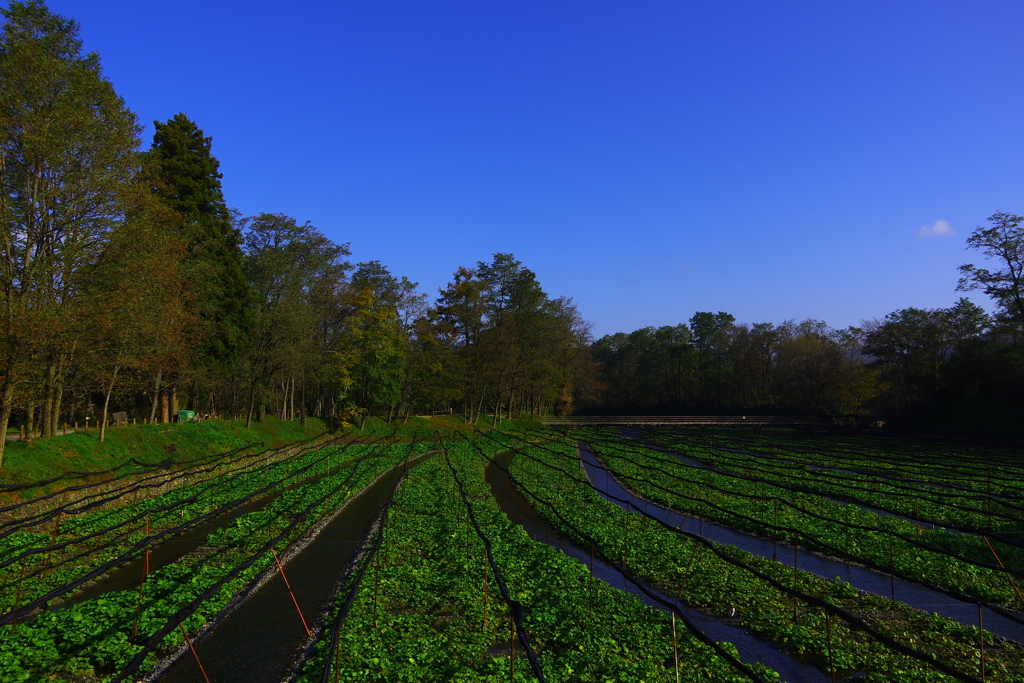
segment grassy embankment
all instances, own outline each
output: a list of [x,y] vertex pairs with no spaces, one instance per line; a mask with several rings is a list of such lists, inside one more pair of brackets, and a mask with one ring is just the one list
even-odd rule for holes
[[[234,449],[252,443],[263,443],[263,450],[316,436],[328,430],[327,422],[310,417],[305,428],[297,421],[283,421],[269,416],[263,423],[254,422],[248,430],[242,420],[213,420],[197,423],[128,426],[108,429],[103,444],[96,429],[26,442],[8,440],[0,473],[0,484],[19,484],[45,480],[71,472],[96,472],[116,467],[133,459],[137,462],[152,465],[168,461],[172,464]],[[459,416],[440,416],[432,418],[413,417],[406,421],[394,420],[390,426],[382,418],[370,418],[362,430],[344,424],[340,431],[368,438],[390,437],[389,441],[433,440],[439,432],[442,438],[455,438],[458,433],[468,434],[492,429],[490,421],[480,420],[476,426],[464,423]],[[543,425],[533,420],[502,420],[497,428],[541,429]]]
[[493,427],[491,419],[485,416],[478,420],[476,425],[466,423],[461,416],[444,415],[433,417],[410,417],[408,421],[394,420],[389,426],[383,418],[369,418],[363,430],[346,425],[345,432],[351,431],[356,434],[367,437],[389,437],[400,441],[436,439],[438,434],[444,439],[459,438],[459,433],[469,436],[474,432],[512,429],[517,431],[530,430],[541,430],[545,427],[537,420],[519,418],[511,420],[504,419],[499,422],[497,428]]
[[0,483],[15,484],[45,480],[71,472],[95,472],[109,469],[133,459],[141,463],[153,465],[169,460],[172,464],[226,451],[262,441],[264,449],[282,446],[292,442],[313,437],[327,431],[325,421],[310,418],[304,428],[299,421],[284,421],[269,417],[262,423],[255,423],[247,430],[243,420],[213,420],[196,423],[128,426],[108,429],[103,444],[99,440],[98,430],[94,429],[27,442],[7,441],[0,478]]

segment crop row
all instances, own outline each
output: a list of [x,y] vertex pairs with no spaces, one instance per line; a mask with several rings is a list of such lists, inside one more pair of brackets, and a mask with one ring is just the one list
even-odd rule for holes
[[860,505],[911,518],[929,526],[946,526],[967,532],[1003,533],[1012,535],[1019,532],[1024,504],[986,493],[938,488],[932,486],[908,484],[899,481],[832,468],[802,464],[793,460],[753,452],[716,449],[665,440],[658,443],[718,470],[739,472],[772,481],[783,481],[792,486],[797,486],[808,492],[840,497]]
[[870,442],[859,442],[838,436],[821,437],[813,439],[790,432],[742,433],[729,430],[715,433],[713,437],[699,437],[689,430],[677,428],[658,428],[653,431],[651,438],[692,445],[713,446],[718,450],[753,450],[761,455],[774,456],[802,464],[842,469],[895,480],[1010,496],[1020,500],[1024,494],[1024,486],[1021,481],[1022,466],[1015,454],[1001,449],[989,450],[957,448],[950,444],[944,449],[923,450],[906,441],[896,442],[873,437]]
[[193,632],[209,621],[240,591],[273,564],[272,547],[282,556],[288,547],[312,528],[322,516],[330,513],[387,468],[401,462],[410,449],[405,445],[381,446],[372,457],[339,467],[323,476],[277,496],[266,508],[242,515],[224,529],[216,530],[201,548],[143,577],[137,590],[111,592],[64,609],[45,611],[27,623],[17,624],[0,644],[0,681],[37,680],[44,676],[70,678],[86,675],[107,681],[153,664],[156,659],[183,642],[178,623]]
[[[663,614],[643,605],[639,600],[593,579],[586,567],[551,547],[531,540],[522,527],[512,523],[500,509],[485,479],[484,460],[469,443],[448,444],[447,459],[438,456],[414,469],[398,493],[387,520],[384,543],[374,565],[368,568],[354,603],[339,632],[339,644],[328,681],[481,681],[536,680],[515,632],[510,607],[501,594],[493,568],[497,568],[527,636],[546,681],[675,681],[674,663],[677,656],[686,681],[746,681],[709,648],[681,630],[677,635],[677,655],[673,652],[672,624]],[[302,680],[319,681],[327,661],[328,646],[325,639]],[[488,449],[491,453],[502,446],[494,443]]]
[[[815,657],[824,671],[833,666],[841,672],[865,671],[874,681],[938,681],[950,678],[925,662],[929,658],[965,673],[963,681],[979,670],[978,631],[934,615],[923,615],[899,603],[856,591],[842,581],[827,581],[773,561],[666,528],[636,511],[628,512],[602,499],[582,478],[574,446],[568,444],[521,449],[511,468],[515,477],[543,503],[536,506],[561,533],[585,542],[581,532],[594,539],[604,552],[667,593],[677,594],[691,606],[725,617],[729,615],[757,633],[796,654]],[[1018,680],[1023,673],[1019,652],[1010,647],[996,648],[990,634],[986,634],[988,680]],[[920,654],[916,659],[896,651],[880,637]],[[836,614],[851,615],[863,628],[836,619]],[[823,655],[831,650],[831,662]]]
[[[600,443],[599,449],[609,470],[641,495],[665,506],[771,538],[794,542],[889,572],[905,579],[1017,608],[1020,603],[1013,576],[996,565],[985,541],[975,536],[952,534],[941,529],[923,530],[911,522],[893,517],[885,517],[822,497],[796,492],[748,477],[727,476],[708,470],[699,470],[641,446]],[[1001,554],[1007,562],[1017,562],[1018,549],[1004,547]]]
[[250,506],[323,471],[331,465],[356,457],[368,447],[348,447],[335,445],[313,450],[304,450],[284,460],[206,478],[168,490],[158,495],[95,510],[84,510],[53,519],[52,529],[19,530],[0,538],[0,609],[8,613],[18,601],[22,607],[44,596],[54,599],[74,590],[93,574],[109,571],[161,541],[166,541],[186,530],[205,523],[212,529],[215,518],[219,521],[222,514],[243,504]]

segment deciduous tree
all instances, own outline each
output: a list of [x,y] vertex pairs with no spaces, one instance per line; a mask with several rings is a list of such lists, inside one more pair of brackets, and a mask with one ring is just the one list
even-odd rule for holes
[[987,227],[978,226],[967,239],[968,247],[979,251],[988,259],[995,261],[999,265],[997,270],[979,268],[972,264],[966,264],[960,267],[961,277],[958,284],[958,291],[980,290],[995,300],[999,307],[1002,318],[1011,326],[1018,341],[1024,336],[1024,224],[1024,217],[998,211],[988,219],[991,225]]
[[102,74],[97,54],[82,55],[77,23],[52,13],[41,1],[11,2],[2,12],[4,22],[0,39],[0,158],[0,291],[3,297],[2,332],[3,378],[0,387],[0,434],[4,434],[22,382],[33,374],[28,362],[34,360],[42,366],[43,433],[52,433],[59,413],[60,375],[74,342],[68,333],[78,324],[70,315],[84,285],[79,273],[102,251],[108,231],[124,217],[122,194],[136,172],[139,129],[135,118]]

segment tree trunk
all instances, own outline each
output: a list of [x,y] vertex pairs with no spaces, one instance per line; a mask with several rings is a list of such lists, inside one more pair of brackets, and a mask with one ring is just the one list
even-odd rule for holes
[[252,423],[253,413],[255,407],[256,387],[255,377],[251,383],[250,396],[248,404],[248,409],[245,427],[249,429]]
[[170,388],[170,410],[171,412],[170,419],[174,419],[177,415],[180,409],[180,403],[176,384]]
[[103,443],[105,439],[105,435],[110,397],[116,380],[119,369],[119,366],[115,366],[112,377],[105,394],[105,398],[102,413],[99,436],[100,443]]
[[484,400],[486,393],[486,386],[481,390],[479,402],[477,403],[475,416],[471,416],[472,420],[472,424],[476,424],[480,417]]
[[47,366],[44,384],[44,389],[43,400],[41,408],[40,425],[40,437],[47,437],[51,436],[50,429],[53,421],[52,417],[55,369],[54,365],[51,361]]
[[162,377],[162,368],[160,368],[157,373],[153,395],[151,410],[149,418],[149,423],[151,424],[155,423],[157,408],[160,402],[160,385]]
[[301,383],[301,402],[300,406],[301,412],[301,424],[304,428],[307,423],[307,414],[308,410],[307,408],[306,383],[305,376],[304,374]]
[[31,442],[34,436],[35,424],[35,403],[30,403],[27,408],[26,435],[26,441]]
[[164,388],[159,391],[160,405],[161,423],[166,423],[170,422],[170,400],[169,389]]
[[[283,379],[280,383],[281,392],[281,409],[278,411],[280,419],[284,420],[287,419],[287,399],[288,387],[287,380]],[[275,401],[277,400],[275,396]]]
[[54,436],[59,432],[61,409],[64,387],[62,381],[56,385],[55,390],[54,404],[52,412],[52,421],[51,432]]
[[287,404],[286,408],[288,413],[288,419],[293,420],[295,416],[294,411],[294,384],[293,380],[290,376],[286,381],[286,396]]
[[2,391],[0,395],[0,470],[2,470],[3,458],[6,442],[6,434],[12,410],[11,403],[13,399],[14,389],[14,382],[11,376],[11,365],[9,364],[7,373],[5,374]]

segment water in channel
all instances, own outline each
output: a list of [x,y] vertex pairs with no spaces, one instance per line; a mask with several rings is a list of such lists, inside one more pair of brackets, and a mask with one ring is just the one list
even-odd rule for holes
[[[668,455],[693,468],[728,474],[729,468],[715,467],[644,439],[637,437],[636,439],[651,449]],[[853,505],[861,510],[882,516],[895,518],[912,524],[919,525],[924,529],[936,529],[932,523],[925,524],[908,517],[866,504],[850,502],[839,497],[821,494],[817,494],[824,498],[845,505]],[[724,448],[716,447],[717,450],[746,455],[759,456],[760,454]],[[854,472],[851,470],[841,470],[833,468],[819,467],[814,467],[814,469],[828,470],[840,472]],[[951,533],[961,533],[957,530],[948,528],[944,530]]]
[[[198,525],[152,547],[149,556],[149,573],[178,561],[187,554],[205,546],[210,535],[214,531],[225,528],[245,514],[263,509],[283,494],[331,474],[331,468],[337,468],[332,455],[327,468],[307,475],[285,486],[230,510],[207,523]],[[83,589],[68,597],[52,609],[64,609],[110,592],[138,590],[146,555],[140,555],[120,565],[98,579],[85,585]],[[369,453],[356,459],[342,462],[343,467],[364,459]],[[328,444],[325,448],[335,447]]]
[[[584,550],[554,532],[548,521],[541,516],[523,494],[519,492],[506,473],[515,453],[508,451],[496,456],[486,470],[486,479],[501,509],[512,522],[520,524],[533,539],[550,545],[592,569],[593,576],[611,586],[638,596],[645,604],[663,611],[668,611],[662,604],[651,599],[625,578],[614,566],[595,558],[591,561],[589,550]],[[818,669],[775,648],[769,643],[726,621],[700,612],[680,604],[680,611],[701,630],[717,642],[728,641],[736,645],[742,660],[747,663],[762,663],[779,673],[782,680],[791,683],[823,683],[829,680],[828,676]],[[675,600],[648,588],[671,604]]]
[[[285,676],[297,653],[308,637],[280,573],[276,573],[272,579],[229,614],[212,632],[194,644],[210,681],[217,683],[277,683]],[[400,464],[387,472],[355,497],[320,533],[317,538],[285,565],[284,569],[297,601],[311,628],[312,620],[327,606],[341,574],[350,563],[358,545],[379,514],[392,490],[403,474],[404,466]],[[192,654],[185,651],[159,679],[163,683],[203,683],[203,677]],[[420,463],[428,454],[409,460],[409,469]]]
[[[861,567],[849,564],[741,531],[660,507],[630,493],[607,471],[594,453],[582,442],[578,442],[579,455],[588,479],[606,500],[627,509],[627,505],[610,497],[630,500],[661,521],[676,527],[685,521],[683,529],[721,543],[735,546],[755,555],[774,559],[789,566],[795,566],[826,579],[839,578],[856,588],[889,599],[895,599],[915,608],[934,613],[972,627],[978,627],[978,608],[976,604],[957,600],[937,591]],[[1006,618],[984,607],[983,621],[985,630],[1018,643],[1024,643],[1024,625]]]

